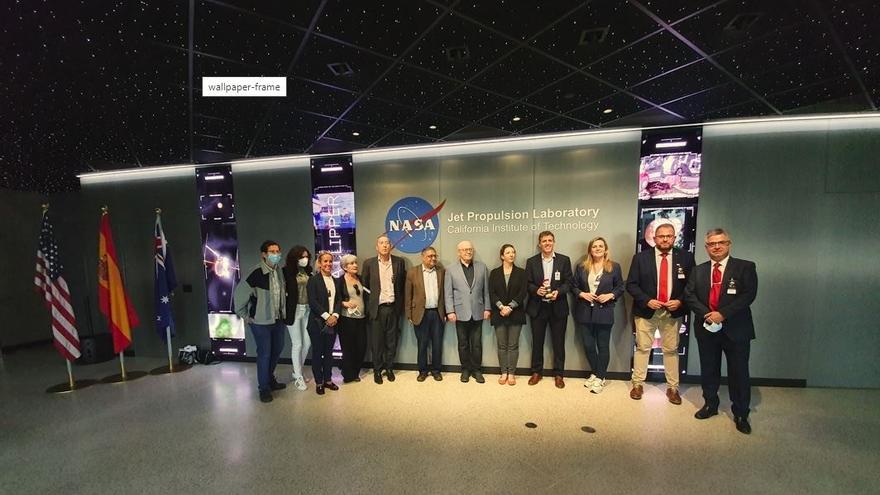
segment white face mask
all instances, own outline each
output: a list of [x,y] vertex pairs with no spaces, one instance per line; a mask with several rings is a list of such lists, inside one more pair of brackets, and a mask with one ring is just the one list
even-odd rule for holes
[[298,260],[298,264],[300,267],[304,267],[308,266],[309,260],[309,258],[303,257]]

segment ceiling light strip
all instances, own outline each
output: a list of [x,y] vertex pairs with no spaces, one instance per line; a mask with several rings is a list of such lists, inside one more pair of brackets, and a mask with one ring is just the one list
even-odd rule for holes
[[[531,142],[535,144],[532,148],[545,148],[555,146],[569,146],[593,141],[589,138],[654,130],[695,127],[706,127],[726,125],[736,125],[818,121],[826,120],[831,121],[862,119],[880,119],[880,112],[764,117],[733,119],[674,125],[590,130],[548,134],[507,137],[465,142],[437,143],[360,150],[349,152],[360,163],[399,158],[414,150],[421,156],[437,156],[503,151],[507,148],[524,148],[516,145]],[[77,175],[82,184],[192,175],[197,165],[175,165],[85,173]],[[308,167],[312,158],[335,155],[331,154],[289,155],[231,161],[234,172],[247,172],[261,170]]]

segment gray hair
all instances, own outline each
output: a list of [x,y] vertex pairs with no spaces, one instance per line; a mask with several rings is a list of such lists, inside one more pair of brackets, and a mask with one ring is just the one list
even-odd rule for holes
[[343,269],[349,265],[353,263],[357,262],[357,256],[353,254],[344,254],[340,259],[340,265]]
[[714,228],[709,230],[706,234],[707,238],[712,236],[721,235],[727,236],[728,238],[730,237],[727,231],[722,228]]

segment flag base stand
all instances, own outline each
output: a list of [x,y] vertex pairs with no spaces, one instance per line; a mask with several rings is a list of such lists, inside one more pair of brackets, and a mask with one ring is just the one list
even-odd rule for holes
[[149,375],[161,375],[166,374],[177,373],[189,370],[193,366],[186,364],[177,364],[170,368],[169,365],[164,365],[150,370]]
[[122,383],[132,381],[143,377],[147,375],[148,373],[144,371],[127,371],[124,375],[120,373],[118,374],[111,375],[101,379],[100,382],[104,384],[109,384]]
[[45,393],[53,394],[66,393],[85,388],[86,388],[99,382],[96,380],[89,379],[85,380],[77,380],[73,382],[73,386],[68,382],[61,383],[48,387],[45,391]]

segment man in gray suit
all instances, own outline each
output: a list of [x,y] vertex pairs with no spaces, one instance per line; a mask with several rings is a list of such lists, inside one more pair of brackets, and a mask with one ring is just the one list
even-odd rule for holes
[[486,382],[481,372],[482,350],[482,320],[490,318],[490,301],[488,287],[488,270],[485,264],[474,260],[474,249],[471,241],[462,241],[457,246],[459,262],[453,264],[446,270],[444,282],[445,305],[448,321],[456,323],[459,355],[462,369],[461,381],[466,383],[472,375],[478,383]]

